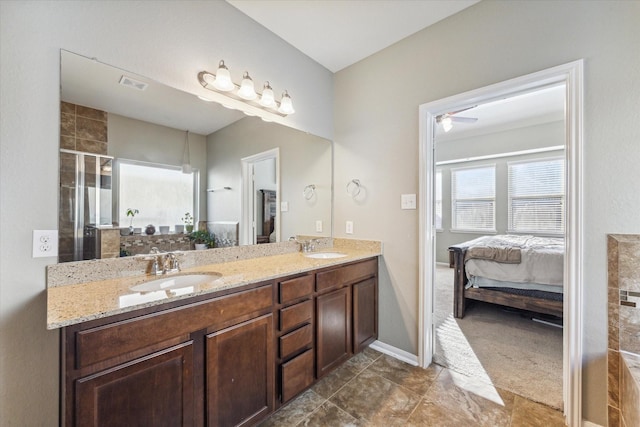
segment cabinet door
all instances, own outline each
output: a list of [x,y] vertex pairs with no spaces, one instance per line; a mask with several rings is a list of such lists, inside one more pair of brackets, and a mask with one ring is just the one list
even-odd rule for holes
[[317,297],[317,346],[316,350],[317,364],[316,376],[320,378],[351,356],[351,312],[350,287],[344,287]]
[[273,315],[269,314],[206,336],[206,386],[207,422],[209,426],[229,426],[252,425],[269,414],[273,410],[274,382]]
[[75,425],[80,426],[161,426],[169,426],[192,425],[194,412],[192,367],[193,363],[193,350],[192,341],[183,344],[77,380],[75,384],[76,407],[75,414]]
[[353,285],[353,318],[354,324],[353,349],[354,353],[358,353],[377,338],[377,285],[375,277]]

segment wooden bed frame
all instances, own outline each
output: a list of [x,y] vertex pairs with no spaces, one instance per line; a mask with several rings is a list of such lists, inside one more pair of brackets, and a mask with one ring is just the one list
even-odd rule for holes
[[470,300],[482,301],[544,314],[553,315],[559,317],[563,317],[563,302],[544,299],[535,297],[512,294],[502,291],[498,291],[490,289],[474,288],[464,289],[468,281],[466,276],[464,260],[467,248],[464,243],[457,245],[452,245],[449,249],[454,270],[454,318],[463,318],[465,314],[465,309]]

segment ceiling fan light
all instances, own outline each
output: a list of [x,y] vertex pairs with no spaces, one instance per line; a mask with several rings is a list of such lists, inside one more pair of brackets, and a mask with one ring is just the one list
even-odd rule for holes
[[225,65],[222,59],[219,64],[219,67],[216,73],[215,80],[212,85],[217,89],[221,91],[230,91],[235,88],[235,84],[232,82],[229,70]]
[[268,81],[264,83],[264,86],[260,101],[261,106],[269,107],[273,106],[275,104],[275,100],[274,93]]
[[283,114],[293,114],[295,111],[292,105],[292,101],[291,98],[286,90],[285,91],[282,96],[280,103],[280,107],[278,109],[279,112]]
[[254,84],[248,72],[245,72],[241,84],[240,88],[237,95],[244,99],[248,100],[252,100],[256,99],[257,95],[254,88]]
[[451,118],[452,117],[446,116],[441,119],[441,123],[445,132],[449,132],[453,127],[453,122]]

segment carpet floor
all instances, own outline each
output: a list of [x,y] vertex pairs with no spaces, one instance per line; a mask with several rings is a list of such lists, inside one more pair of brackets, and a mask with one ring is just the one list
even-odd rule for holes
[[467,307],[464,319],[454,319],[453,314],[453,269],[438,265],[436,273],[435,302],[436,340],[435,363],[468,376],[474,377],[537,402],[559,409],[563,408],[562,389],[562,365],[563,345],[561,328],[534,321],[526,313],[487,303],[477,302]]

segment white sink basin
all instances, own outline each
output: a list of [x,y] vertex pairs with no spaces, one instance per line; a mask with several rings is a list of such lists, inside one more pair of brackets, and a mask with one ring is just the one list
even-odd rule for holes
[[320,259],[329,259],[346,257],[347,255],[348,254],[337,252],[312,252],[310,253],[306,253],[303,255],[309,258]]
[[221,277],[221,274],[217,273],[206,273],[202,274],[189,274],[173,276],[168,276],[158,279],[142,283],[131,287],[130,290],[137,292],[151,292],[161,290],[176,289],[186,287],[192,287],[213,281]]

